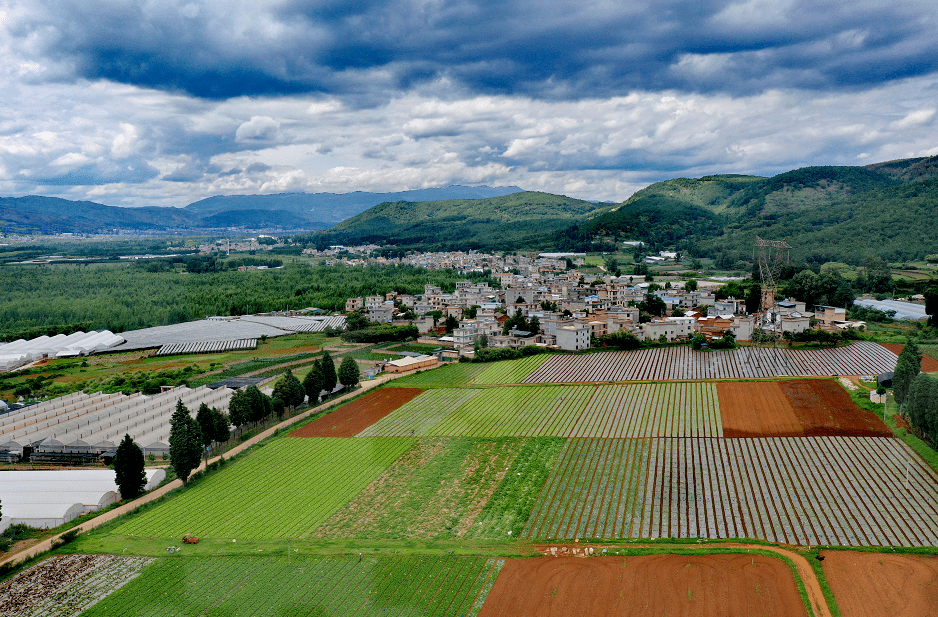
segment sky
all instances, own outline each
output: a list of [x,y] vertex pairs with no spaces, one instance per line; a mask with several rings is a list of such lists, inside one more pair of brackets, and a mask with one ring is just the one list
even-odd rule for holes
[[515,186],[591,200],[620,202],[655,180],[722,173],[770,175],[810,165],[855,165],[938,154],[938,4],[933,0],[841,1],[752,0],[736,2],[708,0],[602,1],[576,0],[93,0],[0,0],[0,196],[45,195],[123,206],[181,206],[212,195],[306,192],[395,191],[451,185]]

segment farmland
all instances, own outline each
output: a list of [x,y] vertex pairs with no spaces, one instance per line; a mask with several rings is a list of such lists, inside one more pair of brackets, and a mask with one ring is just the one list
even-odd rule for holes
[[[534,507],[523,536],[531,539],[593,537],[753,538],[788,544],[934,546],[938,541],[938,483],[934,472],[918,459],[903,443],[890,438],[805,437],[801,438],[729,439],[638,439],[625,446],[610,440],[569,440]],[[908,468],[908,488],[903,478]]]
[[915,617],[938,614],[938,557],[930,555],[883,554],[839,551],[826,551],[825,555],[824,570],[844,617],[861,617],[876,615],[889,615],[895,617]]
[[423,392],[419,389],[397,388],[387,388],[374,391],[292,432],[291,437],[351,437],[387,415]]
[[75,554],[54,556],[20,573],[0,588],[0,617],[66,617],[77,615],[103,597],[133,580],[152,559],[141,557],[131,557],[108,555],[87,555]]
[[160,504],[118,526],[115,534],[179,538],[186,533],[215,538],[251,538],[255,539],[288,538],[306,536],[367,485],[413,444],[411,439],[397,438],[344,440],[329,438],[277,439],[255,453],[233,463],[225,472],[210,476],[175,498]]
[[219,557],[209,558],[162,558],[148,568],[144,575],[84,613],[86,617],[133,617],[175,615],[203,615],[217,617],[251,616],[260,614],[369,616],[374,615],[418,615],[425,616],[476,615],[503,562],[482,557],[368,557],[359,561],[358,556],[322,557],[297,556],[292,558]]
[[515,436],[610,437],[686,436],[701,437],[723,436],[716,390],[711,384],[671,383],[598,386],[509,386],[497,388],[429,390],[362,432],[359,436],[460,436],[483,437]]
[[462,537],[472,528],[479,514],[505,476],[523,441],[518,439],[485,440],[463,438],[423,439],[393,463],[387,470],[320,527],[315,533],[316,537],[411,538]]
[[897,355],[877,344],[863,341],[839,348],[810,350],[742,348],[730,351],[695,352],[688,346],[670,347],[621,352],[598,353],[578,356],[561,355],[551,356],[525,379],[523,383],[555,383],[664,380],[732,379],[845,375],[874,375],[895,369]]
[[499,385],[520,383],[551,356],[541,354],[518,359],[485,364],[465,363],[454,363],[432,371],[425,371],[404,377],[392,383],[393,387],[412,387],[416,388],[490,384]]
[[779,560],[763,556],[731,555],[651,555],[634,557],[556,558],[546,557],[510,561],[505,565],[479,617],[588,616],[610,614],[624,617],[651,615],[721,615],[729,617],[757,615],[789,617],[806,613],[790,570]]

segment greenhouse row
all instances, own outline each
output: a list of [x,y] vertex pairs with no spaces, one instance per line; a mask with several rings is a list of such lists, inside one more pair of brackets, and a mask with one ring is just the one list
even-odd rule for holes
[[194,390],[182,385],[156,395],[91,394],[75,393],[0,416],[0,460],[15,461],[27,455],[33,460],[52,460],[95,461],[105,453],[113,452],[124,435],[128,434],[146,453],[160,455],[167,452],[171,417],[180,399],[193,416],[201,404],[225,411],[234,391],[228,388],[211,389],[204,385]]
[[109,349],[125,342],[124,338],[107,330],[101,331],[79,332],[69,335],[60,334],[52,337],[44,336],[29,340],[20,339],[9,343],[0,345],[0,372],[8,371],[45,358],[60,358],[84,356]]

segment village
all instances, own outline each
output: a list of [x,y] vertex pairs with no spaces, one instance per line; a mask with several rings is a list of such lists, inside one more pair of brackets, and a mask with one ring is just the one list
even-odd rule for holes
[[[358,311],[373,323],[416,326],[422,337],[420,342],[441,345],[443,358],[472,357],[479,346],[517,348],[537,346],[573,351],[587,350],[600,337],[626,331],[645,343],[685,341],[700,333],[709,344],[729,334],[735,341],[751,341],[757,331],[779,338],[816,327],[831,332],[863,327],[865,322],[848,320],[845,307],[807,307],[805,303],[791,298],[781,301],[764,293],[761,313],[749,314],[744,298],[718,298],[718,290],[728,279],[696,279],[685,276],[662,276],[657,283],[652,276],[583,273],[584,253],[540,253],[537,257],[488,255],[481,253],[423,253],[402,258],[348,257],[355,254],[368,255],[379,247],[336,247],[324,252],[310,250],[305,254],[330,257],[326,263],[351,267],[373,264],[409,264],[430,269],[451,268],[467,273],[491,272],[501,288],[470,280],[459,282],[451,293],[427,284],[421,296],[391,292],[381,296],[354,297],[346,299],[346,314]],[[673,252],[663,251],[643,258],[645,264],[666,266],[679,256]],[[516,327],[519,315],[527,328]]]

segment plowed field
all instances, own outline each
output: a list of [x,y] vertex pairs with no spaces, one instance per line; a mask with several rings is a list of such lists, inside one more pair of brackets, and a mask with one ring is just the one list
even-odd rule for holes
[[717,389],[719,398],[724,437],[800,436],[804,434],[802,424],[793,406],[781,388],[779,382],[718,382]]
[[831,380],[796,380],[780,382],[781,388],[791,402],[801,420],[805,436],[876,436],[891,437],[892,433],[875,414],[857,407],[843,388]]
[[[925,372],[934,372],[938,371],[938,360],[928,355],[922,354],[921,370]],[[895,344],[879,343],[880,345],[898,355],[902,352],[904,345],[900,344]]]
[[873,414],[856,406],[840,385],[830,380],[795,380],[778,382],[721,382],[717,383],[724,437],[841,436],[891,436],[889,429]]
[[403,388],[384,388],[374,391],[290,433],[290,437],[352,437],[386,416],[422,393],[423,389]]
[[843,617],[877,617],[885,615],[892,617],[918,617],[926,615],[938,615],[938,556],[880,554],[849,552],[825,552],[824,570]]
[[741,555],[652,555],[635,557],[548,557],[508,560],[499,575],[478,617],[566,617],[604,615],[629,616],[716,616],[725,617],[757,615],[774,616],[793,616],[806,614],[790,569],[783,562],[769,557]]

